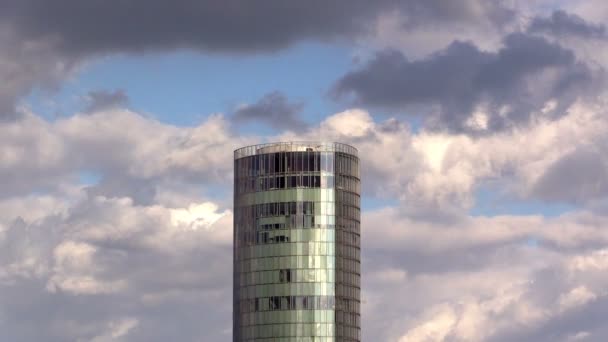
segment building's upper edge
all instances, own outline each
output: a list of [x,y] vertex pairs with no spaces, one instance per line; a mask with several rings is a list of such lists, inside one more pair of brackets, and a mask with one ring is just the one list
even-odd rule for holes
[[234,159],[237,159],[255,155],[279,152],[315,151],[318,152],[340,152],[350,154],[358,157],[358,152],[356,148],[347,144],[335,142],[304,142],[298,141],[296,142],[277,142],[260,144],[242,147],[234,151]]

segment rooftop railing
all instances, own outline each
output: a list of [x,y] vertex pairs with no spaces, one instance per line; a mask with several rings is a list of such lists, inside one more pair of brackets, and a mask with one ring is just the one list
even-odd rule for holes
[[272,143],[267,143],[248,146],[237,149],[234,152],[234,159],[239,159],[245,157],[262,154],[281,152],[302,152],[306,151],[317,152],[337,152],[346,153],[358,157],[358,152],[356,148],[347,144],[335,142],[276,142]]

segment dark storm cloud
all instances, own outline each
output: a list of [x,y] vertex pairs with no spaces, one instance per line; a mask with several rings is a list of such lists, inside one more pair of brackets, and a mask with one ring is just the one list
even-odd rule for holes
[[38,86],[57,86],[62,78],[89,59],[114,53],[164,52],[183,47],[201,51],[245,54],[275,51],[301,41],[326,41],[347,40],[372,32],[379,16],[387,12],[403,14],[404,28],[450,22],[474,23],[482,18],[501,26],[513,17],[512,12],[498,3],[479,0],[466,0],[455,6],[449,2],[438,0],[338,0],[284,1],[280,0],[258,1],[235,0],[217,1],[182,0],[175,1],[153,0],[112,1],[98,0],[81,1],[77,0],[5,0],[0,2],[0,77],[4,83],[0,88],[0,118],[11,119],[17,117],[14,108],[17,101]]
[[16,108],[20,98],[29,94],[32,89],[39,87],[46,89],[55,89],[63,79],[79,66],[78,59],[65,54],[55,48],[51,42],[45,41],[31,41],[23,38],[2,22],[0,17],[0,121],[11,121],[21,116]]
[[42,0],[6,0],[0,7],[1,15],[27,37],[57,37],[66,49],[76,52],[136,51],[180,47],[189,47],[220,50],[247,51],[258,51],[280,48],[303,39],[325,40],[340,37],[350,37],[366,31],[380,13],[399,9],[410,19],[415,18],[421,22],[446,21],[472,21],[483,15],[500,22],[510,19],[512,12],[502,7],[500,3],[472,0],[463,1],[456,5],[440,0],[338,0],[284,1],[280,0],[260,1],[233,0],[217,1],[182,0],[169,2],[161,0],[112,1],[94,0],[87,1],[69,0],[46,1]]
[[535,17],[530,24],[528,31],[532,33],[544,33],[556,36],[575,36],[583,38],[588,38],[603,39],[607,38],[605,26],[588,22],[584,19],[574,14],[570,14],[562,10],[558,10],[553,12],[551,16],[547,17]]
[[302,39],[329,39],[362,32],[378,12],[393,5],[393,1],[370,2],[361,0],[349,1],[324,1],[288,2],[277,0],[257,2],[236,0],[216,1],[183,0],[166,2],[161,0],[109,2],[102,0],[85,1],[71,0],[48,1],[32,0],[8,0],[2,9],[3,17],[10,22],[26,37],[56,36],[64,49],[77,53],[87,53],[121,51],[163,50],[179,47],[229,51],[260,51],[277,49]]
[[346,39],[366,32],[380,12],[393,8],[397,2],[392,0],[372,2],[362,0],[348,1],[241,1],[237,0],[215,1],[182,0],[178,1],[86,1],[66,0],[50,1],[28,0],[8,0],[0,2],[0,78],[4,81],[0,88],[0,119],[11,120],[19,117],[15,109],[18,100],[38,86],[57,86],[63,78],[84,61],[100,56],[115,53],[166,52],[180,47],[209,52],[251,53],[274,51],[303,40],[325,40]]
[[308,126],[300,119],[299,115],[303,107],[303,103],[290,103],[285,95],[278,91],[274,91],[264,96],[260,99],[256,103],[240,107],[234,114],[234,119],[236,123],[255,122],[263,122],[270,125],[274,128],[296,130],[300,130]]
[[502,1],[467,0],[455,1],[434,0],[420,1],[416,0],[412,1],[406,0],[400,2],[401,7],[402,21],[405,28],[428,27],[432,27],[437,25],[437,23],[447,24],[456,22],[473,24],[477,24],[482,21],[486,20],[492,23],[498,27],[502,27],[512,21],[516,16],[515,11],[511,8],[505,7]]
[[563,114],[559,109],[571,103],[592,88],[593,83],[603,80],[603,72],[595,74],[587,65],[577,60],[573,52],[543,38],[514,32],[504,38],[504,46],[496,52],[484,52],[469,42],[455,41],[445,49],[421,60],[410,61],[399,51],[381,51],[362,68],[350,72],[337,81],[332,92],[338,97],[353,95],[355,102],[365,105],[393,108],[402,108],[410,106],[433,106],[435,125],[457,131],[469,131],[466,121],[481,103],[487,106],[489,132],[528,122],[533,112],[542,109],[548,100],[559,99],[558,110],[553,111],[555,116]]
[[93,112],[113,108],[121,107],[125,107],[129,104],[129,99],[125,91],[121,90],[107,91],[109,90],[96,90],[94,91],[90,91],[87,96],[87,100],[88,104],[86,110],[88,112]]

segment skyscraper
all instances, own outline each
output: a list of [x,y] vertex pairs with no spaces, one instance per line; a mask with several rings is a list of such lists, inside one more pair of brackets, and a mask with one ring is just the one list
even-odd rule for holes
[[244,147],[234,151],[234,246],[233,341],[360,341],[360,178],[358,153],[354,147],[342,143],[308,142],[283,142]]

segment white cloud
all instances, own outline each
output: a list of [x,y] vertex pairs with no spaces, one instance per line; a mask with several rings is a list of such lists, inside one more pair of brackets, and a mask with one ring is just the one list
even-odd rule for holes
[[410,331],[404,336],[399,339],[400,342],[411,342],[415,341],[426,342],[441,341],[445,340],[456,323],[457,319],[456,315],[451,307],[447,306],[443,306],[434,309],[429,318],[419,325]]
[[46,285],[47,291],[54,292],[60,290],[76,294],[91,294],[112,293],[124,290],[127,284],[125,280],[110,281],[96,280],[95,275],[98,271],[99,266],[94,263],[94,255],[97,251],[95,247],[86,243],[80,243],[72,241],[64,241],[54,249],[53,253],[54,257],[54,265],[53,274]]
[[566,311],[584,305],[593,300],[597,298],[597,295],[584,286],[579,286],[560,296],[559,301],[559,307],[560,311]]
[[[47,302],[67,308],[63,316],[48,319],[48,315],[31,317],[40,328],[37,337],[49,335],[49,340],[146,341],[177,336],[166,326],[179,323],[185,336],[204,336],[212,340],[225,340],[230,329],[232,215],[229,190],[210,199],[201,194],[214,193],[217,187],[231,187],[232,148],[260,140],[249,136],[236,136],[222,116],[212,116],[196,127],[175,127],[127,110],[114,109],[48,122],[30,113],[23,121],[0,125],[0,145],[7,157],[0,176],[11,184],[0,193],[0,286],[7,295],[0,299],[0,330],[13,329],[0,336],[15,339],[28,333],[16,326],[11,311],[43,311]],[[319,127],[302,134],[287,132],[276,139],[312,140],[320,138],[351,143],[360,150],[366,196],[399,199],[398,205],[363,212],[364,337],[373,336],[379,340],[411,340],[498,341],[517,336],[524,338],[543,333],[547,326],[574,316],[605,299],[608,280],[601,272],[608,268],[603,245],[607,245],[606,218],[600,211],[582,208],[550,219],[541,215],[472,217],[465,212],[476,202],[475,192],[487,182],[495,182],[499,192],[523,198],[538,198],[536,185],[551,167],[582,145],[593,146],[602,151],[607,128],[602,105],[576,103],[562,119],[548,122],[541,112],[532,127],[480,137],[416,130],[395,119],[378,120],[363,109],[352,109],[328,117]],[[559,334],[561,339],[594,336],[598,326],[582,329],[574,325]],[[87,186],[79,184],[77,174],[81,169],[100,172],[100,183]],[[217,308],[219,314],[201,319],[207,307]],[[17,153],[22,144],[36,161]],[[37,299],[35,304],[18,300],[25,296]],[[25,125],[33,131],[25,135]]]
[[[581,333],[580,319],[593,314],[593,305],[601,305],[605,301],[608,278],[602,272],[606,267],[605,249],[597,247],[607,244],[603,218],[588,212],[573,213],[554,218],[505,216],[471,218],[455,223],[418,221],[404,218],[396,209],[381,209],[363,216],[363,269],[366,270],[363,315],[368,318],[366,336],[381,336],[381,340],[426,341],[544,341],[567,340]],[[583,336],[591,336],[601,328],[601,322],[590,321]],[[408,277],[384,276],[402,274]],[[527,243],[531,238],[536,244]]]
[[224,118],[220,115],[212,116],[196,127],[182,128],[162,123],[127,110],[115,109],[90,114],[81,114],[49,122],[29,112],[22,120],[0,125],[0,175],[7,183],[3,196],[28,194],[32,191],[51,190],[77,177],[77,172],[84,170],[100,172],[105,177],[128,177],[138,179],[164,178],[169,179],[188,179],[201,183],[220,182],[228,184],[231,176],[232,155],[225,152],[247,143],[247,139],[233,136]]
[[464,41],[475,41],[483,50],[493,50],[500,46],[501,35],[510,28],[517,28],[519,21],[499,23],[492,22],[488,12],[506,3],[504,2],[487,3],[477,0],[459,2],[458,9],[451,9],[465,16],[477,17],[474,21],[463,20],[445,21],[440,25],[424,25],[408,25],[408,23],[416,20],[415,15],[408,17],[406,13],[391,12],[383,15],[377,23],[375,29],[375,34],[366,43],[377,48],[397,48],[404,51],[413,58],[420,58],[428,55],[449,44],[456,39]]
[[[130,198],[82,197],[74,199],[66,199],[57,215],[56,205],[41,206],[35,216],[10,222],[0,241],[0,287],[6,296],[0,296],[0,322],[2,339],[25,338],[29,340],[50,340],[115,341],[150,340],[162,335],[168,321],[179,318],[171,324],[179,324],[193,336],[204,336],[199,330],[214,326],[222,329],[206,334],[219,341],[228,327],[230,308],[224,302],[231,292],[224,284],[229,283],[231,273],[232,213],[227,210],[221,211],[217,204],[209,202],[192,203],[188,206],[175,208],[154,204],[146,206],[136,205]],[[29,320],[38,327],[34,332],[26,332],[12,322],[15,310],[27,310],[33,315]],[[50,301],[63,308],[63,314],[35,317],[37,311],[45,312]],[[217,307],[216,316],[205,321],[210,325],[201,326],[200,317],[204,316],[207,307]],[[158,324],[158,311],[177,316],[173,318],[161,314],[165,322]],[[37,298],[32,302],[26,298]]]
[[[110,341],[130,341],[135,330],[139,340],[151,340],[167,326],[156,322],[154,309],[188,316],[179,323],[193,335],[202,336],[200,322],[203,307],[217,307],[230,292],[224,284],[229,282],[232,235],[232,212],[223,204],[204,200],[200,195],[205,184],[230,184],[233,148],[246,142],[234,137],[222,116],[212,116],[198,127],[184,128],[168,125],[126,110],[115,109],[48,121],[29,113],[22,120],[0,125],[3,155],[1,177],[7,185],[0,194],[0,245],[0,285],[8,297],[0,298],[2,339]],[[44,311],[48,300],[66,308],[63,316],[37,319],[35,336],[11,323],[14,310]],[[230,306],[220,306],[210,325],[222,328],[207,336],[224,336]],[[78,174],[81,170],[97,172],[102,177],[98,185],[80,185]],[[134,184],[151,178],[154,191],[141,199]],[[38,304],[23,302],[23,296],[38,298]],[[16,292],[14,300],[7,294]]]
[[608,269],[608,250],[602,249],[587,255],[581,255],[576,257],[569,262],[568,267],[572,272],[580,271],[584,272],[587,271],[594,271],[598,272]]
[[183,225],[187,226],[192,229],[206,229],[210,227],[221,218],[227,214],[227,212],[221,213],[216,213],[218,206],[213,203],[204,203],[200,204],[190,204],[187,209],[174,209],[170,210],[171,220],[172,224],[176,226]]
[[[602,140],[608,132],[608,122],[605,118],[602,102],[596,104],[579,102],[567,109],[567,113],[558,120],[549,121],[543,113],[537,113],[535,122],[529,127],[479,137],[422,130],[418,132],[412,132],[408,125],[393,119],[375,121],[368,112],[360,109],[348,110],[326,118],[318,128],[303,134],[288,133],[279,136],[277,140],[332,140],[350,143],[358,148],[362,159],[363,186],[365,194],[399,199],[411,215],[423,213],[436,215],[437,211],[462,214],[475,205],[475,192],[488,183],[497,186],[496,192],[507,197],[522,199],[544,199],[575,202],[604,195],[604,188],[586,184],[586,177],[579,177],[569,188],[565,187],[556,195],[546,190],[559,185],[543,185],[568,176],[557,171],[558,175],[546,179],[547,173],[564,158],[582,146],[593,146],[604,152]],[[549,110],[552,105],[547,103],[544,110]]]
[[321,136],[327,135],[332,136],[336,135],[354,138],[364,137],[374,126],[373,120],[367,111],[359,109],[353,109],[347,111],[341,112],[333,115],[324,120],[321,124]]
[[89,342],[111,342],[113,341],[126,340],[122,337],[126,337],[130,331],[136,328],[139,323],[137,319],[133,318],[124,318],[124,319],[108,322],[108,332],[104,334],[95,337]]

